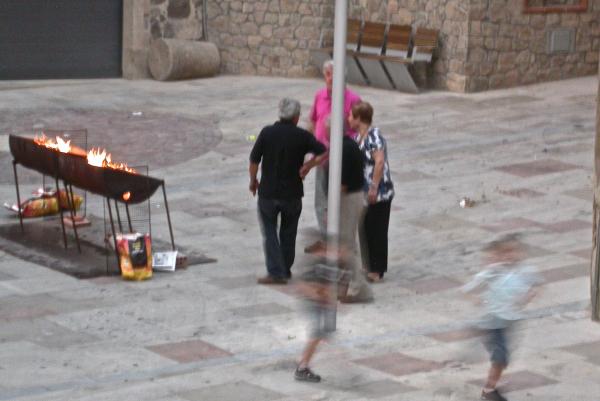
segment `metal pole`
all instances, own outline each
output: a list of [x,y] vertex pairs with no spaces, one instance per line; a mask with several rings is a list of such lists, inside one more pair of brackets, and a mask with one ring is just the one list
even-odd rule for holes
[[[336,0],[335,5],[334,50],[334,58],[332,95],[332,102],[329,161],[328,208],[327,222],[328,244],[327,258],[330,264],[339,268],[339,254],[338,250],[339,244],[339,234],[341,182],[342,142],[344,132],[344,118],[345,65],[346,51],[347,17],[348,0]],[[331,297],[336,309],[334,320],[334,327],[337,322],[337,295],[339,282],[332,289]]]
[[108,208],[109,216],[111,227],[113,237],[114,245],[115,252],[117,260],[117,267],[121,270],[120,264],[120,260],[117,241],[116,236],[115,227],[110,203],[110,199],[107,197],[106,199]]
[[17,163],[14,159],[13,162],[13,169],[15,180],[16,191],[17,197],[17,202],[18,212],[21,230],[23,234],[24,232],[23,217],[21,209],[21,205],[19,187],[17,172],[17,166],[16,168]]
[[56,193],[56,198],[60,215],[60,219],[62,230],[65,249],[67,249],[67,238],[65,226],[64,221],[64,214],[61,206],[60,205],[60,189],[58,176],[55,177]]
[[119,229],[122,234],[124,231],[122,225],[119,208],[118,209],[118,204],[116,200],[114,200],[116,212],[116,214],[118,222]]
[[[65,180],[63,183],[65,188],[65,192],[67,199],[67,207],[68,205],[70,211],[70,215],[73,227],[75,237],[77,246],[79,253],[81,253],[81,248],[75,219],[74,210],[75,207],[74,200],[70,197],[71,195],[67,184]],[[58,192],[59,200],[59,208],[61,208],[60,201],[60,191]]]
[[130,233],[133,233],[132,222],[130,215],[130,213],[128,203],[125,203],[126,213],[128,221],[129,229]]
[[162,186],[163,194],[165,203],[165,207],[167,216],[168,224],[170,235],[172,247],[173,252],[174,251],[176,250],[173,233],[172,227],[169,210],[166,192],[165,186],[163,181]]

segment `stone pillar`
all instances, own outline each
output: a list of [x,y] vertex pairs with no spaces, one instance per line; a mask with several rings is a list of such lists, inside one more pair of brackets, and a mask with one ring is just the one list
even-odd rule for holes
[[[592,315],[592,320],[600,321],[600,265],[599,242],[600,240],[598,231],[600,226],[600,83],[599,85],[597,101],[596,128],[594,166],[594,183],[593,218],[593,227],[591,265],[591,293]],[[599,74],[600,76],[600,67]]]
[[137,79],[150,78],[150,74],[148,66],[148,55],[150,40],[150,34],[145,21],[150,9],[150,0],[123,0],[123,39],[122,66],[123,78],[130,79]]

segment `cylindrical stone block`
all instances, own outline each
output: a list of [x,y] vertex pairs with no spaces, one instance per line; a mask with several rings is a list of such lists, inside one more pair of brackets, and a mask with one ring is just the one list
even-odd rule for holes
[[187,79],[208,77],[216,75],[219,71],[220,65],[220,57],[218,49],[216,45],[210,42],[175,39],[157,39],[152,42],[150,48],[150,53],[148,62],[151,74],[157,80],[163,81],[170,80]]

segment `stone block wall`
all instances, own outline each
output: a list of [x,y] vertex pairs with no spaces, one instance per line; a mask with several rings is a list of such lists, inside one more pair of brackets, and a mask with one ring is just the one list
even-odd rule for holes
[[202,37],[202,0],[150,0],[149,16],[147,16],[149,33],[153,39],[160,38],[171,38],[195,40],[200,40]]
[[318,47],[322,31],[333,26],[334,6],[332,0],[226,0],[216,1],[208,0],[208,39],[218,45],[221,52],[222,66],[225,72],[248,74],[271,75],[293,77],[317,75],[318,69],[310,65],[309,48]]
[[[440,30],[439,45],[434,55],[434,63],[415,65],[416,74],[430,87],[460,92],[478,91],[593,74],[597,71],[600,46],[600,0],[589,0],[589,10],[583,13],[528,14],[523,12],[523,0],[349,0],[349,16],[373,21],[412,25]],[[294,77],[319,75],[319,69],[311,65],[309,49],[318,47],[321,38],[330,39],[333,35],[335,0],[207,0],[207,40],[216,44],[220,50],[223,72]],[[150,38],[176,38],[194,40],[202,40],[202,0],[124,0],[124,77],[148,76],[143,62],[147,56],[147,44]],[[575,44],[572,52],[552,54],[547,53],[547,33],[556,28],[574,29]]]
[[[508,87],[593,74],[597,73],[600,44],[600,0],[590,0],[587,12],[580,13],[572,12],[565,13],[527,14],[523,13],[523,0],[471,0],[469,21],[469,48],[467,62],[467,88],[468,92]],[[572,51],[563,53],[547,53],[547,36],[550,31],[558,28],[569,28],[575,31],[575,44]]]

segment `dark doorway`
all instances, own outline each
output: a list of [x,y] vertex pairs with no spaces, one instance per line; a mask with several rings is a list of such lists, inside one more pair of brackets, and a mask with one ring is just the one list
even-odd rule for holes
[[0,0],[0,79],[51,79],[121,77],[122,73],[121,61],[122,43],[122,0]]

